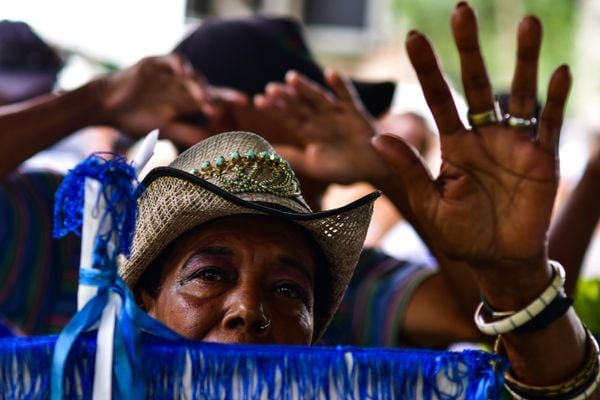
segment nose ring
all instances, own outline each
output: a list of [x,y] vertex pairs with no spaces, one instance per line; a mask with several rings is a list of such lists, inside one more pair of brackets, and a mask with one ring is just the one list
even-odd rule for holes
[[268,318],[264,324],[259,326],[258,328],[259,332],[263,332],[264,331],[268,328],[269,328],[271,324],[271,320],[269,319]]

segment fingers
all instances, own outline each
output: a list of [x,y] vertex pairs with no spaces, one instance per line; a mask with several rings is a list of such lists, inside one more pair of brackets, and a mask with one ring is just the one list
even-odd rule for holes
[[313,108],[308,103],[300,97],[295,89],[287,85],[275,83],[269,83],[266,88],[266,94],[270,101],[275,103],[275,107],[279,108],[279,110],[290,117],[299,121],[303,121],[310,117],[313,112]]
[[480,51],[476,18],[473,10],[466,3],[461,2],[456,7],[451,19],[452,30],[459,53],[461,68],[463,85],[467,102],[471,113],[480,113],[493,109],[494,100],[491,85],[488,77],[483,58]]
[[524,118],[530,118],[535,116],[536,101],[537,95],[537,74],[542,35],[542,27],[540,22],[537,18],[529,16],[523,19],[519,25],[517,38],[518,42],[517,59],[509,101],[509,113],[514,116]]
[[240,91],[230,88],[215,86],[208,86],[206,89],[206,101],[202,103],[202,111],[210,118],[222,118],[230,109],[237,109],[246,107],[249,103],[249,99],[247,95]]
[[308,119],[313,112],[310,108],[293,93],[293,89],[279,83],[269,83],[266,87],[264,94],[259,94],[254,97],[253,102],[257,112],[268,113],[270,120],[275,122],[280,128],[282,134],[285,134],[285,142],[297,146],[302,147],[306,144],[306,140],[305,136],[300,128]]
[[189,63],[185,57],[180,54],[176,53],[172,53],[163,56],[149,57],[142,60],[141,62],[152,63],[156,64],[157,66],[161,64],[175,73],[175,75],[185,76],[190,73],[189,68]]
[[324,76],[327,84],[337,99],[344,103],[352,105],[362,110],[365,107],[359,97],[355,87],[350,81],[350,80],[331,69],[326,69]]
[[285,79],[287,84],[294,88],[298,95],[307,102],[306,104],[310,106],[315,112],[323,111],[327,111],[335,107],[336,102],[333,95],[316,83],[301,75],[295,71],[289,71],[286,75]]
[[539,131],[538,138],[539,144],[549,152],[557,152],[561,126],[566,102],[571,83],[571,77],[568,65],[561,65],[553,74],[549,83],[546,103],[542,111],[539,126]]
[[418,32],[412,31],[407,38],[406,43],[406,47],[411,62],[417,74],[426,100],[435,120],[440,134],[451,134],[459,131],[464,128],[459,117],[448,86],[438,66],[433,49],[427,39]]
[[254,99],[254,104],[258,109],[265,110],[279,114],[284,118],[299,123],[310,117],[313,111],[295,92],[293,88],[277,83],[269,83],[266,87],[264,94],[256,95]]

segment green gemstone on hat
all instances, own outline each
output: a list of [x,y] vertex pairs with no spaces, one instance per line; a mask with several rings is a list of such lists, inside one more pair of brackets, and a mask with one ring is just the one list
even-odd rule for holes
[[225,161],[225,158],[222,156],[220,156],[216,158],[215,163],[218,166],[222,166]]
[[210,162],[206,161],[201,164],[201,169],[204,170],[208,169],[210,166]]
[[231,151],[230,157],[232,160],[236,160],[240,158],[240,154],[239,151],[233,151],[232,153]]
[[197,168],[193,168],[190,172],[191,174],[196,175],[200,172],[199,171]]
[[259,155],[262,158],[268,158],[269,156],[269,152],[265,151],[261,151]]
[[281,157],[278,154],[272,153],[270,157],[271,159],[272,160],[277,161],[281,161]]
[[252,150],[248,150],[245,152],[245,156],[249,158],[256,158],[256,153]]

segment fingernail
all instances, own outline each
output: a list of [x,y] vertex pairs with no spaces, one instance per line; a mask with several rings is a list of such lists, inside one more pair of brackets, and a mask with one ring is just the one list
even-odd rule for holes
[[570,77],[573,75],[571,75],[570,66],[568,64],[563,64],[559,67]]
[[286,73],[285,78],[286,82],[287,81],[292,79],[299,74],[294,70],[290,70]]
[[265,90],[267,93],[271,93],[275,91],[277,87],[277,84],[273,82],[270,82],[266,85]]

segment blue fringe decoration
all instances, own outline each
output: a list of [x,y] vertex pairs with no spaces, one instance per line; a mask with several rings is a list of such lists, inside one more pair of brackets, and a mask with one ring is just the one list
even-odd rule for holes
[[[89,177],[98,180],[101,184],[102,190],[99,196],[103,196],[106,204],[106,213],[102,217],[102,227],[110,216],[112,226],[118,228],[118,242],[114,251],[105,255],[109,258],[103,262],[115,261],[118,254],[123,252],[128,258],[134,233],[137,207],[136,202],[136,190],[138,186],[135,168],[121,155],[110,153],[94,153],[68,173],[61,183],[55,195],[53,237],[60,238],[71,232],[80,236],[83,220],[85,185],[85,179]],[[107,252],[106,245],[114,231],[97,237],[96,248],[102,258],[102,251]],[[104,158],[107,154],[111,158]]]
[[[166,399],[182,398],[199,399],[282,399],[305,398],[342,399],[499,399],[503,384],[502,374],[507,368],[506,360],[494,354],[477,351],[450,352],[419,350],[400,350],[371,348],[232,345],[187,341],[169,342],[145,333],[142,337],[143,349],[140,355],[146,373],[136,378],[145,380],[147,398]],[[56,336],[0,339],[0,397],[8,399],[49,399],[51,361]],[[64,399],[91,399],[94,372],[95,332],[88,332],[80,337],[73,348],[65,369]]]

